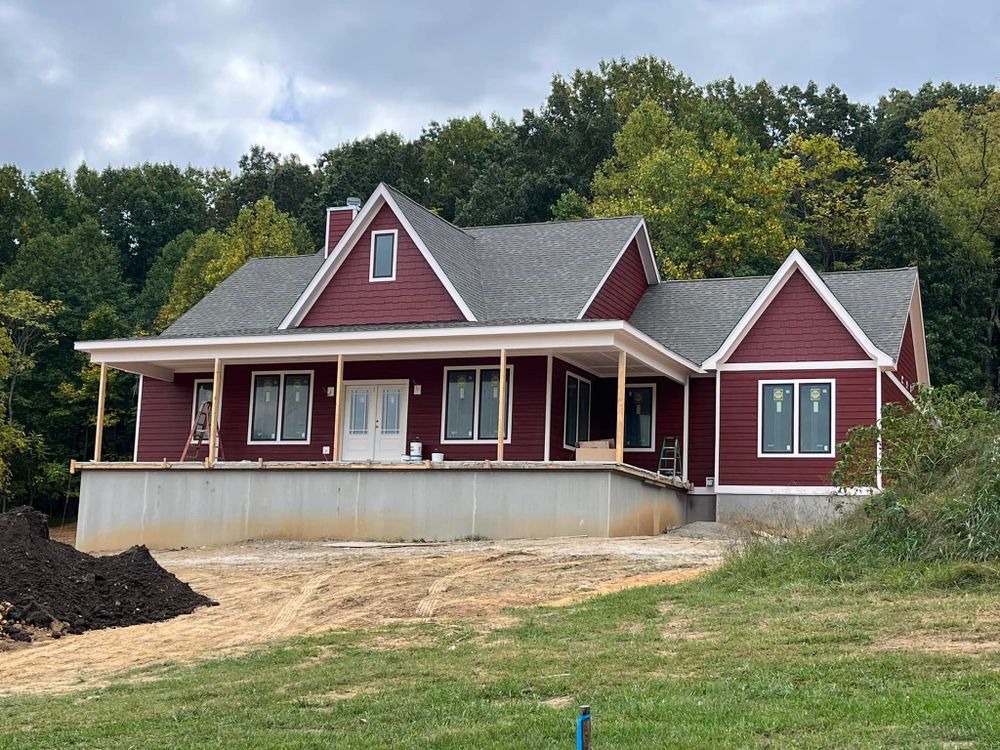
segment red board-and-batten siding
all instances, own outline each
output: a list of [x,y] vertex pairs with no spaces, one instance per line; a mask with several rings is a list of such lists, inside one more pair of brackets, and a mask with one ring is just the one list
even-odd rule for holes
[[[224,371],[220,427],[225,460],[324,460],[323,446],[332,446],[335,399],[326,395],[326,388],[336,384],[336,364],[327,362],[286,364],[230,365]],[[409,360],[345,363],[345,380],[410,380],[406,442],[419,438],[424,444],[424,455],[440,448],[449,460],[487,460],[496,458],[496,441],[473,444],[441,443],[444,366],[497,365],[498,359],[480,358],[459,360]],[[309,444],[247,444],[252,371],[310,370],[314,370],[311,432]],[[145,377],[143,385],[137,453],[139,461],[179,460],[190,429],[195,379],[211,378],[211,373],[198,374],[178,374],[172,383]],[[514,398],[512,408],[511,442],[505,446],[505,458],[511,460],[542,460],[544,456],[546,357],[508,357],[513,369]],[[421,395],[413,395],[413,385],[421,385]]]
[[629,320],[647,287],[648,283],[637,240],[633,239],[582,316],[587,319]]
[[[349,325],[461,321],[466,318],[389,206],[385,205],[378,212],[356,242],[301,322],[301,327]],[[397,229],[396,276],[394,281],[369,281],[372,232]]]
[[[835,381],[835,444],[843,441],[851,427],[875,423],[877,409],[876,372],[873,368],[786,370],[725,371],[720,373],[719,452],[719,474],[715,483],[725,486],[829,486],[837,457],[759,457],[759,380],[818,380]],[[813,362],[820,366],[823,362],[865,360],[870,358],[802,274],[796,270],[741,342],[728,361],[735,363]]]

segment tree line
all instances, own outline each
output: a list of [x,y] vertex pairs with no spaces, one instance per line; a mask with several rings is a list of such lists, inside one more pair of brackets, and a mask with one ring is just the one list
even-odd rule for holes
[[[820,271],[920,266],[932,380],[994,397],[1000,390],[1000,187],[1000,96],[992,85],[926,84],[916,91],[890,90],[875,104],[855,102],[836,86],[742,85],[731,78],[700,86],[664,59],[642,57],[602,62],[597,68],[554,77],[544,104],[511,119],[477,115],[430,123],[413,140],[388,132],[335,146],[310,163],[253,145],[233,170],[157,163],[95,169],[87,165],[26,174],[13,164],[0,167],[0,393],[4,398],[0,436],[0,498],[59,510],[74,491],[65,471],[69,457],[87,457],[93,437],[97,371],[72,349],[75,340],[156,334],[252,256],[314,253],[323,243],[325,208],[371,192],[380,181],[389,182],[460,227],[642,213],[647,219],[663,275],[672,279],[772,273],[790,249],[797,246]],[[131,457],[137,378],[113,371],[109,383],[105,453],[110,459]]]

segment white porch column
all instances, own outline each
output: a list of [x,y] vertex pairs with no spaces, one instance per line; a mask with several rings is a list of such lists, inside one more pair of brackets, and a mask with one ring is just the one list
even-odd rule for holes
[[219,406],[222,389],[223,369],[222,361],[216,357],[214,364],[209,432],[209,451],[206,465],[211,468],[216,462],[218,454],[219,424]]
[[615,459],[618,464],[624,463],[625,419],[626,355],[625,351],[620,351],[618,359],[617,390],[616,428],[615,449]]
[[98,397],[95,440],[94,447],[94,462],[98,462],[102,461],[103,432],[105,409],[107,378],[107,363],[101,362]]
[[501,348],[500,353],[499,374],[498,425],[497,450],[497,461],[500,462],[504,460],[504,444],[505,426],[507,406],[506,391],[507,376],[506,369],[506,350]]
[[337,361],[337,368],[335,392],[335,403],[334,424],[333,445],[331,459],[334,461],[339,461],[341,457],[341,424],[342,402],[344,359],[343,354],[338,354]]

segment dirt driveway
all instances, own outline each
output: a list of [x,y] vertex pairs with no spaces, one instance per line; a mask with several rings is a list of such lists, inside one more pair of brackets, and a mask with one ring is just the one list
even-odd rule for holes
[[244,651],[271,640],[343,628],[461,617],[487,629],[505,623],[504,608],[545,603],[558,605],[633,586],[682,580],[719,563],[728,541],[664,536],[617,539],[567,538],[545,540],[404,545],[326,543],[254,542],[221,547],[153,553],[162,565],[220,604],[167,622],[91,632],[0,654],[0,692],[71,690],[103,684],[115,673],[159,662],[188,661]]

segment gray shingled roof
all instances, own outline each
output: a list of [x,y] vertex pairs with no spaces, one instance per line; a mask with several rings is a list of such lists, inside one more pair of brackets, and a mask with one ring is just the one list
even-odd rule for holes
[[324,261],[323,252],[310,255],[252,258],[177,320],[161,335],[170,337],[181,336],[246,335],[257,333],[273,333]]
[[[735,325],[763,290],[770,277],[743,277],[739,278],[668,281],[647,289],[630,322],[642,331],[673,351],[699,363],[711,356],[725,340]],[[898,355],[917,271],[913,268],[884,270],[823,273],[821,278],[877,347],[895,359]]]
[[484,280],[483,293],[489,312],[489,320],[499,323],[513,318],[535,318],[539,319],[576,318],[640,222],[642,217],[629,217],[469,228],[464,230],[476,239],[481,275]]
[[[280,333],[356,331],[386,329],[574,321],[641,219],[636,216],[576,221],[464,228],[453,226],[393,188],[386,186],[404,215],[478,320],[474,323],[340,326],[287,330]],[[259,258],[249,261],[160,335],[167,337],[220,336],[272,334],[324,262],[322,252],[307,256]],[[697,363],[714,353],[766,285],[769,277],[736,278],[665,282],[648,288],[630,322],[666,347]],[[917,269],[904,269],[820,274],[824,281],[875,344],[893,358],[897,357]]]

